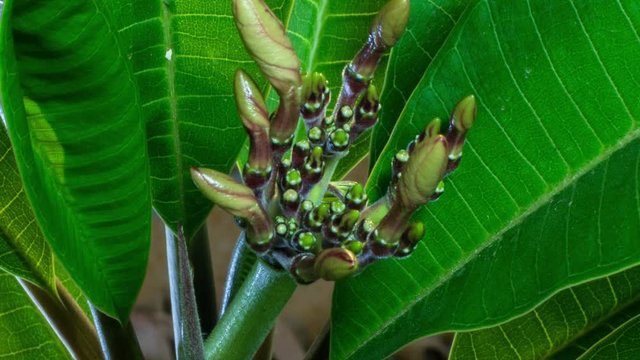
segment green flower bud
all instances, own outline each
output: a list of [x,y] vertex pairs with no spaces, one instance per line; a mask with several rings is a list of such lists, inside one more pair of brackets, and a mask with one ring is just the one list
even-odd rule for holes
[[362,210],[366,204],[368,198],[366,194],[362,185],[356,182],[348,191],[345,196],[345,202],[348,208],[359,210]]
[[412,253],[416,246],[419,241],[424,237],[425,231],[425,225],[421,222],[412,222],[402,235],[401,240],[395,254],[396,257],[403,257],[407,256]]
[[354,253],[349,250],[338,247],[334,248],[326,249],[319,253],[315,261],[315,270],[319,277],[329,281],[337,281],[355,273],[358,269],[358,261]]
[[409,0],[390,0],[379,12],[372,24],[371,33],[378,33],[381,40],[386,48],[392,47],[400,38],[404,32],[408,21],[410,9],[410,4]]
[[337,129],[330,134],[329,141],[330,149],[329,149],[331,153],[338,153],[346,151],[349,146],[350,142],[350,137],[348,132],[343,129]]
[[301,82],[300,69],[300,62],[287,35],[283,25],[280,20],[276,17],[263,0],[233,0],[233,11],[236,24],[247,50],[268,80],[280,94],[286,93],[292,88],[300,86]]
[[235,82],[234,93],[239,114],[243,124],[249,136],[250,142],[250,153],[248,163],[253,169],[266,169],[270,167],[271,157],[271,146],[269,136],[269,128],[270,126],[267,109],[263,98],[259,90],[251,78],[243,70],[238,70],[235,75]]
[[281,22],[268,7],[263,0],[233,0],[233,8],[236,24],[246,48],[265,76],[276,90],[280,98],[280,104],[272,123],[270,131],[274,144],[283,147],[287,144],[295,130],[297,124],[299,104],[299,88],[301,84],[300,62],[285,31]]
[[353,116],[354,115],[353,110],[350,105],[343,105],[345,106],[341,106],[338,112],[337,116],[335,120],[335,126],[337,127],[341,127],[349,122]]
[[302,99],[304,103],[301,110],[301,114],[308,128],[318,125],[325,115],[327,105],[330,101],[331,94],[328,86],[328,82],[322,73],[314,73],[303,76]]
[[380,105],[378,93],[376,87],[372,84],[370,84],[356,107],[355,114],[355,121],[351,133],[352,137],[356,137],[365,130],[373,126],[376,122],[378,118],[378,113],[381,107]]
[[352,239],[351,239],[344,241],[341,246],[346,249],[350,251],[356,255],[358,255],[362,253],[364,247],[364,243],[360,241]]
[[245,219],[248,225],[247,232],[247,240],[252,247],[257,251],[264,251],[268,246],[272,238],[272,229],[270,221],[251,189],[239,183],[229,176],[220,172],[210,169],[193,167],[191,170],[191,176],[195,184],[206,197],[224,210],[232,215]]
[[324,223],[329,217],[331,213],[330,210],[330,204],[322,203],[309,213],[306,219],[305,224],[308,228],[314,231],[319,231]]
[[304,232],[298,232],[295,236],[293,241],[295,246],[299,249],[303,251],[309,252],[313,252],[317,245],[318,245],[318,241],[315,235],[311,232],[302,231]]
[[447,138],[450,150],[449,151],[449,158],[452,160],[458,160],[462,154],[462,150],[465,140],[467,131],[472,127],[476,119],[477,103],[474,95],[470,95],[460,101],[456,106],[451,116]]
[[432,138],[426,138],[422,141],[416,144],[411,156],[404,169],[398,183],[397,195],[400,201],[405,208],[411,211],[422,205],[427,203],[430,198],[435,192],[438,185],[444,176],[448,161],[447,146],[447,141],[443,135],[437,135]]

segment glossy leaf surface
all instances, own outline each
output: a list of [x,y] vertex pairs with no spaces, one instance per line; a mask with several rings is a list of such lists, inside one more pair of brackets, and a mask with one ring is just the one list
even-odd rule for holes
[[607,277],[569,288],[560,292],[530,312],[507,323],[487,329],[457,334],[449,359],[497,359],[510,358],[533,359],[549,358],[560,359],[576,359],[597,342],[606,337],[615,329],[640,313],[640,268],[636,267],[629,270]]
[[640,262],[639,136],[640,99],[637,90],[640,68],[628,65],[628,60],[640,57],[640,7],[633,1],[609,2],[596,7],[585,2],[521,1],[475,1],[466,11],[411,96],[374,170],[369,185],[370,198],[379,198],[389,178],[391,157],[414,137],[435,116],[446,118],[457,101],[468,94],[475,94],[479,102],[477,125],[471,130],[461,167],[447,179],[445,195],[416,215],[427,223],[427,236],[411,257],[403,261],[384,261],[373,265],[358,277],[339,283],[335,294],[332,319],[332,355],[333,359],[385,357],[418,336],[453,330],[471,330],[503,322],[527,312],[553,294],[573,284],[615,272]]
[[68,359],[72,358],[42,315],[26,294],[21,286],[13,276],[7,273],[0,272],[0,320],[0,358],[13,360],[34,359],[50,360]]
[[0,125],[0,237],[0,269],[25,279],[50,291],[55,291],[53,257],[50,249],[36,222],[30,205],[23,187],[9,139],[3,125]]
[[111,6],[116,14],[119,35],[127,45],[126,54],[130,58],[140,97],[140,104],[146,123],[154,208],[175,232],[179,223],[183,225],[188,239],[196,232],[211,209],[211,203],[201,195],[190,179],[189,170],[190,166],[202,166],[227,172],[244,140],[244,132],[236,111],[233,98],[233,73],[241,66],[254,75],[257,68],[245,52],[233,22],[231,1],[135,1],[121,0]]
[[52,248],[72,277],[94,304],[106,313],[122,320],[127,318],[143,279],[148,255],[150,231],[150,191],[148,177],[148,166],[140,101],[125,48],[113,26],[114,18],[106,3],[99,1],[32,1],[6,2],[2,16],[1,63],[3,70],[0,83],[3,106],[19,168],[37,219]]
[[619,360],[624,359],[636,359],[640,350],[640,314],[614,330],[610,335],[603,339],[592,347],[578,359],[583,360],[601,359],[606,360],[615,359]]

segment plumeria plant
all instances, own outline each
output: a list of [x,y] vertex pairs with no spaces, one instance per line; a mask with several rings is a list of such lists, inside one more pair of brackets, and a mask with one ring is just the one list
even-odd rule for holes
[[[451,359],[520,358],[634,358],[640,351],[640,215],[640,98],[637,91],[640,69],[630,60],[640,57],[640,8],[633,1],[595,2],[412,0],[232,0],[204,2],[193,0],[8,0],[0,1],[0,95],[3,124],[0,128],[0,359],[144,359],[129,316],[146,273],[153,211],[164,224],[176,359],[271,359],[274,323],[297,288],[321,281],[335,282],[331,318],[309,349],[305,359],[385,359],[418,337],[453,331],[456,339],[444,345]],[[213,205],[232,215],[240,230],[218,308],[209,249],[210,242],[225,242],[217,223],[207,229],[206,220]],[[367,157],[371,166],[366,184],[345,180],[346,173]]]

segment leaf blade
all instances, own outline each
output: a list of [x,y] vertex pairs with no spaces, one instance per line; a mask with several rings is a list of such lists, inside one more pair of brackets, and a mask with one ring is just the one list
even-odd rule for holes
[[[357,278],[337,285],[333,315],[333,356],[337,358],[362,358],[375,354],[388,354],[416,337],[443,331],[470,329],[488,326],[521,314],[562,288],[595,277],[606,275],[636,264],[640,255],[632,241],[640,236],[637,195],[638,148],[637,103],[628,99],[633,93],[635,70],[624,69],[617,59],[634,56],[640,51],[632,25],[639,23],[640,11],[622,11],[615,3],[596,12],[583,4],[540,2],[508,3],[504,1],[478,1],[467,11],[412,96],[372,174],[369,190],[370,198],[379,198],[389,177],[389,161],[395,150],[403,147],[433,116],[447,113],[460,97],[473,92],[479,101],[478,121],[470,135],[463,166],[448,180],[444,197],[416,215],[428,224],[428,237],[409,260],[378,263]],[[617,41],[632,44],[624,49],[614,48],[602,34],[602,26],[618,23]],[[565,56],[565,37],[572,38],[570,50],[582,53],[580,72],[575,71],[577,59]],[[582,87],[584,77],[594,80],[600,87]],[[563,33],[552,32],[559,19],[563,19]],[[612,214],[630,214],[627,223]],[[365,317],[371,330],[358,323]],[[391,294],[389,299],[379,297],[380,292]],[[588,221],[595,211],[599,221]],[[570,256],[571,262],[565,266],[563,256]],[[599,245],[608,243],[618,238],[614,246]],[[543,16],[549,12],[563,16]]]
[[[21,175],[38,221],[51,246],[73,278],[95,305],[110,315],[123,320],[127,318],[144,277],[150,238],[150,203],[147,159],[138,99],[130,70],[123,55],[124,50],[114,29],[112,15],[101,2],[53,2],[6,2],[2,18],[3,35],[1,49],[4,72],[0,82],[4,110]],[[63,17],[65,21],[50,21]]]
[[53,259],[50,249],[36,222],[20,178],[9,139],[3,126],[0,130],[0,168],[0,174],[3,174],[0,191],[0,241],[0,269],[38,285],[51,293],[55,293],[55,279]]
[[640,269],[636,267],[608,277],[596,280],[561,291],[527,314],[495,327],[457,334],[452,348],[451,359],[457,359],[481,357],[502,356],[520,356],[524,358],[554,358],[558,359],[577,358],[602,338],[607,336],[610,332],[636,315],[640,309],[640,291],[639,284]]
[[71,359],[71,357],[45,319],[23,290],[16,279],[8,273],[0,272],[0,294],[2,298],[0,304],[0,357],[17,360],[26,359]]

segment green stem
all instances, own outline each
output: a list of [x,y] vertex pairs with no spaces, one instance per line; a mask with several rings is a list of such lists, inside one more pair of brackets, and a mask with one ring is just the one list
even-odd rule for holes
[[214,327],[217,321],[217,311],[214,276],[210,253],[210,248],[206,222],[197,232],[191,240],[189,244],[189,257],[193,270],[193,280],[196,303],[200,322],[201,332],[204,337],[210,333]]
[[203,359],[203,341],[200,329],[192,277],[186,243],[181,227],[178,232],[178,236],[174,235],[171,229],[166,226],[165,230],[169,280],[176,358],[180,360]]
[[244,359],[250,359],[256,352],[269,333],[276,319],[295,290],[296,285],[288,273],[272,269],[261,261],[258,261],[241,287],[218,324],[205,343],[205,353],[206,359],[223,359],[227,360]]
[[330,322],[327,322],[321,331],[321,332],[316,338],[305,355],[304,360],[323,360],[329,358],[330,342]]
[[65,288],[58,281],[56,284],[59,299],[55,299],[52,295],[36,286],[24,280],[18,278],[18,281],[28,295],[46,319],[72,356],[76,359],[102,359],[101,347],[94,327]]
[[140,346],[130,321],[125,325],[121,325],[118,321],[104,314],[90,304],[91,311],[104,356],[105,360],[117,360],[121,359],[136,360],[144,359]]
[[316,205],[320,203],[323,197],[326,192],[330,182],[336,170],[338,164],[344,155],[340,156],[334,156],[327,159],[325,165],[323,176],[317,184],[312,187],[307,197],[307,199],[311,201]]
[[223,295],[220,313],[221,318],[223,316],[236,293],[244,282],[256,262],[257,258],[255,254],[246,244],[244,231],[242,232],[237,241],[231,257],[229,269]]

